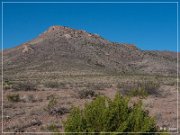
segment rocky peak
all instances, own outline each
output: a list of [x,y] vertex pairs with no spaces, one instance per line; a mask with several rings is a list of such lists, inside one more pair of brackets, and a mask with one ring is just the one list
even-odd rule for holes
[[42,35],[45,34],[49,33],[53,33],[57,31],[64,31],[66,27],[64,26],[50,26],[45,32],[44,31]]
[[89,33],[83,30],[76,30],[65,26],[61,26],[55,25],[54,26],[50,26],[46,31],[39,35],[39,38],[44,39],[58,39],[60,37],[65,37],[67,39],[74,38],[72,39],[79,38],[83,38],[81,37],[85,38],[92,39],[97,39],[97,38],[101,40],[102,40],[100,36],[96,34]]
[[62,30],[66,28],[65,26],[58,26],[54,25],[56,26],[51,26],[49,27],[47,32],[50,32],[58,30]]
[[127,44],[125,45],[128,49],[133,50],[138,50],[138,48],[133,44]]

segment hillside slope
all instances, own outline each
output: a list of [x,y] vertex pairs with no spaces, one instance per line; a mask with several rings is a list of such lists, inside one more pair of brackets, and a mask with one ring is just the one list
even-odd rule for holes
[[175,52],[146,51],[140,49],[133,45],[129,44],[112,43],[104,39],[99,35],[93,34],[80,30],[75,30],[67,27],[59,26],[52,26],[46,31],[38,36],[38,37],[15,48],[4,50],[3,55],[3,59],[4,73],[10,74],[28,72],[28,71],[39,72],[55,72],[53,71],[62,72],[68,72],[72,71],[87,72],[85,71],[94,72],[117,72],[121,73],[144,74],[151,74],[172,75],[176,75],[177,66],[177,58]]

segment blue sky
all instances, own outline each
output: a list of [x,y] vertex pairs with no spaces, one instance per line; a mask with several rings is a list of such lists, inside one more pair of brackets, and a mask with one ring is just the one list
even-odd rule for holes
[[177,15],[177,7],[176,3],[168,4],[11,4],[5,3],[4,6],[4,48],[11,48],[21,44],[34,38],[44,31],[49,27],[53,25],[61,25],[71,27],[77,29],[82,29],[92,33],[96,33],[100,35],[110,41],[124,43],[131,43],[136,45],[140,48],[146,50],[165,50],[176,51],[177,47],[176,46]]

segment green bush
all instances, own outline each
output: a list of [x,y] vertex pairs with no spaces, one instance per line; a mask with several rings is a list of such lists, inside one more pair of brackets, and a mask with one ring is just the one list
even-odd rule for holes
[[11,94],[7,95],[7,97],[8,101],[13,102],[19,102],[20,101],[20,97],[19,94]]
[[[144,111],[143,110],[141,106],[141,102],[138,103],[131,107],[128,106],[129,99],[125,98],[124,98],[118,94],[117,94],[113,101],[109,99],[109,98],[101,96],[98,97],[93,101],[89,104],[86,104],[84,109],[82,111],[78,108],[74,108],[64,123],[64,126],[65,132],[86,132],[93,135],[98,134],[97,132],[154,132],[158,131],[157,127],[156,126],[155,121],[152,117],[148,116],[148,112]],[[123,135],[128,135],[128,133],[124,133]],[[151,135],[156,135],[152,133]],[[96,132],[97,133],[92,133],[92,132]],[[108,134],[112,134],[114,133],[110,133]]]
[[36,84],[32,82],[27,81],[25,82],[19,82],[12,85],[12,89],[16,90],[17,91],[23,90],[24,91],[30,91],[38,89],[36,88]]

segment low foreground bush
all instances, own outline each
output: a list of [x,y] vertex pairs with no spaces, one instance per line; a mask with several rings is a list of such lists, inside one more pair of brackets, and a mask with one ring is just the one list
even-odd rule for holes
[[[110,100],[109,98],[100,96],[98,97],[93,101],[89,104],[86,104],[84,109],[82,111],[78,108],[74,108],[64,123],[64,126],[65,132],[92,132],[88,134],[90,134],[94,135],[95,134],[100,134],[100,132],[157,132],[158,130],[157,125],[156,127],[155,121],[152,117],[148,116],[148,112],[142,110],[141,103],[136,104],[132,107],[129,107],[128,104],[129,100],[126,98],[124,98],[118,94],[117,94],[114,100]],[[123,135],[128,135],[128,133],[124,133]],[[116,134],[114,133],[108,133],[111,134]],[[150,134],[155,135],[155,133]],[[95,133],[91,133],[93,132],[97,132]]]

